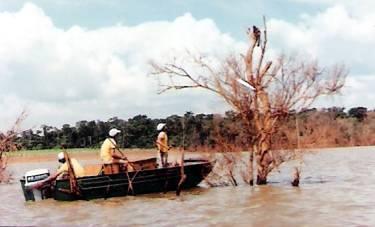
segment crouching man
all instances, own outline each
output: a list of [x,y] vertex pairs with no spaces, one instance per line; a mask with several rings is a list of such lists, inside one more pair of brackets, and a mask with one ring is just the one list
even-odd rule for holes
[[[68,174],[69,167],[64,152],[60,152],[59,154],[58,152],[58,162],[61,164],[57,171],[46,179],[34,185],[33,188],[40,188],[45,184],[53,181],[59,178],[61,178],[66,174]],[[74,172],[76,178],[82,177],[85,176],[84,168],[82,167],[78,161],[74,158],[70,158],[70,162]]]

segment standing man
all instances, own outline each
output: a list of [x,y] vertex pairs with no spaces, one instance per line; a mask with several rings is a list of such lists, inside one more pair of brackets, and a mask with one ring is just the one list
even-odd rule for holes
[[160,156],[162,167],[166,167],[168,164],[168,151],[170,148],[168,145],[168,137],[166,133],[165,125],[167,124],[163,123],[159,123],[157,126],[158,136],[156,142],[157,147],[160,154]]
[[108,164],[119,163],[127,164],[127,158],[122,155],[116,153],[115,151],[117,147],[116,148],[117,145],[115,140],[115,136],[121,132],[121,131],[115,128],[112,128],[109,132],[109,136],[103,143],[101,147],[100,156],[100,157],[104,164]]

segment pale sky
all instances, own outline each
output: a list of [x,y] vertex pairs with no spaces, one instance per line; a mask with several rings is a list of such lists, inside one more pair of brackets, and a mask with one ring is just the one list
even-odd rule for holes
[[7,129],[24,107],[28,111],[28,116],[23,128],[37,127],[44,124],[60,127],[65,123],[73,124],[80,120],[101,120],[105,121],[114,116],[126,119],[138,114],[145,114],[152,118],[161,117],[192,111],[196,113],[222,113],[228,109],[221,100],[201,91],[171,92],[157,96],[157,81],[148,75],[150,71],[148,63],[151,59],[159,61],[181,55],[187,50],[221,58],[232,52],[246,51],[246,29],[254,24],[261,27],[263,14],[267,17],[270,52],[291,54],[298,53],[318,60],[323,67],[336,63],[344,63],[351,69],[341,96],[320,100],[315,106],[319,107],[344,106],[348,108],[359,106],[365,106],[373,110],[375,95],[375,66],[373,62],[375,58],[375,1],[371,0],[253,0],[223,1],[174,0],[154,1],[139,0],[135,1],[123,0],[41,0],[35,1],[1,0],[0,8],[0,130]]

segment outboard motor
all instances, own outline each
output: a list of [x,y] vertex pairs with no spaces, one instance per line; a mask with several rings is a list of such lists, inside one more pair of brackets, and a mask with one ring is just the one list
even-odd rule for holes
[[34,169],[36,170],[32,170],[25,173],[24,177],[20,180],[22,188],[25,198],[26,201],[32,200],[33,201],[45,199],[50,197],[50,187],[46,187],[39,189],[32,189],[32,186],[46,179],[50,176],[50,173],[48,169]]

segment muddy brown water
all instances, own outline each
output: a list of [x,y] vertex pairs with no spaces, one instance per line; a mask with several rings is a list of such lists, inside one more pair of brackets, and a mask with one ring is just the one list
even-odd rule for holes
[[[269,178],[270,184],[265,186],[257,186],[253,187],[243,184],[237,187],[199,187],[182,192],[182,196],[176,197],[174,192],[143,195],[85,201],[61,202],[50,199],[37,202],[25,202],[19,182],[15,180],[13,183],[0,185],[0,225],[41,225],[45,226],[62,225],[100,225],[111,226],[115,225],[150,226],[305,226],[375,226],[375,147],[362,147],[357,148],[333,149],[306,155],[304,161],[301,183],[299,188],[292,187],[289,182],[292,164],[287,164]],[[30,162],[12,163],[9,168],[17,180],[27,170],[43,167],[53,170],[57,162],[53,161],[45,162]],[[91,161],[85,160],[86,164]]]

